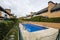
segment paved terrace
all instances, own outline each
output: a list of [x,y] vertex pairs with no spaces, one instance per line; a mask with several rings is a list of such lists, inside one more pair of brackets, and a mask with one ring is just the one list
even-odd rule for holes
[[30,22],[23,22],[25,23],[29,23],[37,25],[41,26],[39,25],[41,25],[49,27],[56,28],[60,29],[60,23],[55,23],[43,22],[32,22],[28,21]]

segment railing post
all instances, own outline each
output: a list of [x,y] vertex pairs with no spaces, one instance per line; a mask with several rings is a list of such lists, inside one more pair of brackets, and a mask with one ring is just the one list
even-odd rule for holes
[[60,30],[59,28],[58,34],[56,38],[56,40],[60,40]]
[[23,40],[23,39],[20,28],[19,29],[19,40]]

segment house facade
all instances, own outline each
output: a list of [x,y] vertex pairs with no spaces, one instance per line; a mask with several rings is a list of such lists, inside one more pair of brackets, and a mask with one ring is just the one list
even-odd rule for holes
[[[13,18],[13,14],[11,14],[11,10],[9,9],[5,9],[1,10],[0,8],[0,19],[7,18]],[[5,13],[4,14],[4,12],[5,12]]]
[[13,18],[13,14],[11,14],[11,9],[4,9],[10,14],[12,15],[9,15],[9,18]]
[[37,12],[36,11],[36,15],[43,16],[51,18],[60,17],[60,3],[54,3],[51,1],[48,2],[48,7],[45,8]]

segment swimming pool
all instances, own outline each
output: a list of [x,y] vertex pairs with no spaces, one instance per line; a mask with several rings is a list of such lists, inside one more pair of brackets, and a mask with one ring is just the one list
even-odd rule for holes
[[25,29],[29,32],[33,32],[41,30],[48,29],[48,28],[41,26],[36,25],[32,24],[22,24]]

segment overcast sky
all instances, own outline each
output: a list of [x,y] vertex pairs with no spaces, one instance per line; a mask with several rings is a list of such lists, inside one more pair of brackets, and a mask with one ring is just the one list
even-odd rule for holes
[[25,16],[29,14],[31,13],[29,12],[36,12],[48,6],[48,1],[53,1],[55,3],[60,3],[60,0],[0,0],[0,6],[1,6],[6,9],[7,7],[7,9],[11,9],[12,13],[16,15],[18,17]]

